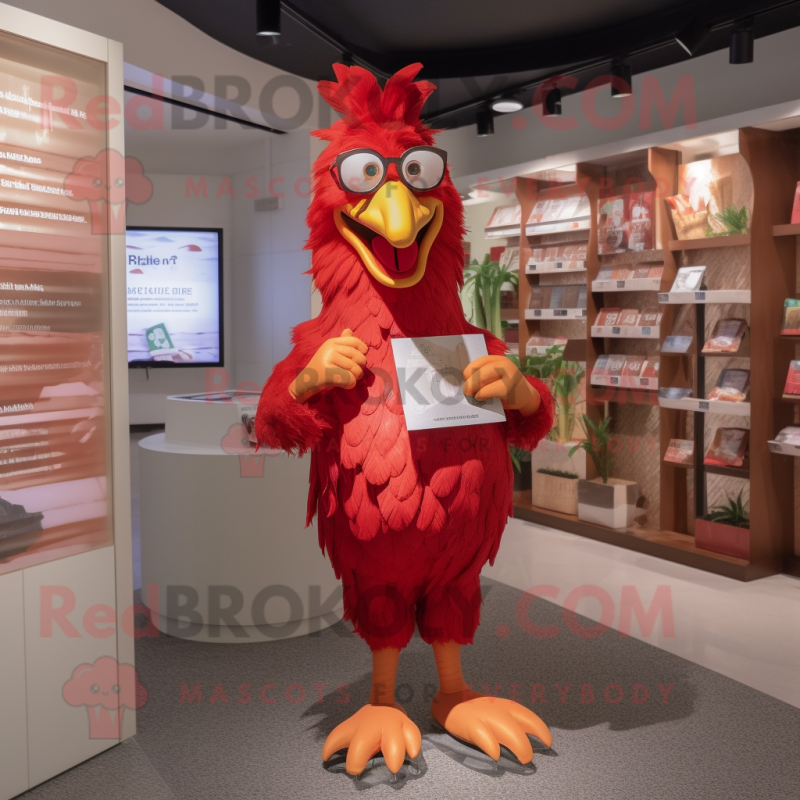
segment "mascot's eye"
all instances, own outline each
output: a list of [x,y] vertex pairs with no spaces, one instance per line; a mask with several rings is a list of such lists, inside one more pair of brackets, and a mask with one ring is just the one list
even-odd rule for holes
[[124,179],[118,177],[115,181],[115,186],[120,187],[124,186]]
[[119,694],[120,690],[120,686],[116,684],[112,686],[111,690],[113,694]]
[[368,193],[377,189],[380,185],[384,175],[383,165],[377,158],[374,152],[361,151],[348,154],[340,160],[338,165],[340,182],[345,190],[360,193]]
[[433,150],[414,148],[404,155],[402,163],[402,171],[405,181],[414,189],[423,191],[436,187],[442,180],[446,164],[445,160],[441,153]]
[[93,185],[96,187],[101,187],[102,185],[102,180],[99,178],[95,178],[93,181]]
[[99,693],[100,689],[99,685],[95,684],[93,684],[90,688],[90,693],[95,694]]

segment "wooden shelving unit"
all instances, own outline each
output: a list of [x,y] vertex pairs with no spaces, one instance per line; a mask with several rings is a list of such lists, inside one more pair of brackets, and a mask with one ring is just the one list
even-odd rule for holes
[[731,235],[708,238],[673,240],[669,241],[668,246],[669,250],[674,251],[701,250],[715,249],[723,247],[748,246],[751,244],[751,234],[735,234]]
[[[770,452],[768,441],[795,419],[795,404],[779,400],[789,360],[799,339],[777,341],[784,298],[798,295],[796,256],[800,226],[787,225],[795,186],[800,176],[800,131],[775,132],[749,128],[739,131],[739,152],[753,179],[753,208],[750,234],[686,240],[676,240],[665,198],[678,192],[679,149],[655,148],[576,166],[576,185],[589,196],[591,211],[585,275],[588,288],[585,345],[586,375],[590,376],[598,357],[609,352],[642,354],[660,355],[659,385],[691,388],[704,399],[705,359],[758,357],[751,360],[750,458],[741,469],[704,465],[706,420],[715,412],[661,407],[656,392],[586,385],[587,413],[597,419],[609,415],[622,426],[630,419],[656,419],[657,441],[651,459],[658,459],[656,488],[651,481],[642,488],[650,506],[646,523],[626,530],[614,530],[533,506],[530,491],[514,493],[516,517],[740,580],[750,580],[783,571],[800,576],[800,558],[794,544],[794,458]],[[664,304],[658,338],[641,341],[592,336],[591,327],[601,307],[637,307],[638,292],[591,291],[600,269],[615,261],[598,253],[598,208],[604,196],[620,194],[630,179],[639,179],[644,187],[658,188],[654,213],[654,251],[638,254],[641,263],[663,264],[660,292],[668,292],[680,266],[727,258],[725,248],[739,248],[737,258],[748,258],[754,277],[750,289],[750,324],[745,343],[736,354],[700,354],[705,337],[705,304],[697,303],[694,344],[686,354],[659,354],[663,340],[672,333],[682,305]],[[745,561],[696,548],[692,521],[705,510],[706,478],[750,480],[750,557]],[[531,283],[541,276],[523,274],[532,245],[526,236],[524,222],[543,190],[533,179],[518,178],[515,186],[522,209],[520,244],[520,348],[546,322],[526,318]],[[694,463],[685,467],[662,461],[671,438],[696,438]],[[648,295],[657,306],[655,288]],[[636,480],[636,475],[618,475]]]

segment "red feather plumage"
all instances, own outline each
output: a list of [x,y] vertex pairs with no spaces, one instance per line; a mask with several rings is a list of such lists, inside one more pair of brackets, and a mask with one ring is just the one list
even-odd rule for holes
[[[344,116],[325,131],[314,132],[331,143],[313,165],[314,194],[307,217],[314,283],[324,299],[321,315],[294,328],[292,353],[275,367],[263,390],[255,428],[261,443],[296,453],[312,452],[308,520],[317,512],[320,544],[344,583],[346,614],[374,648],[379,644],[365,632],[356,612],[361,593],[379,584],[398,585],[411,602],[433,604],[438,591],[473,587],[483,564],[495,558],[507,517],[512,511],[512,471],[508,443],[532,449],[553,425],[553,401],[544,384],[529,378],[542,397],[540,410],[529,418],[508,410],[506,423],[408,433],[398,396],[391,337],[484,333],[490,354],[505,354],[506,344],[466,322],[458,293],[463,281],[463,207],[449,176],[431,193],[444,203],[443,225],[431,249],[424,278],[413,287],[397,290],[378,284],[334,226],[333,210],[352,200],[331,177],[329,168],[338,152],[365,146],[396,157],[411,146],[433,143],[433,134],[419,119],[420,108],[433,88],[430,83],[413,81],[421,65],[411,65],[390,78],[382,92],[375,78],[362,68],[335,65],[337,82],[320,82],[320,94]],[[369,346],[365,374],[354,390],[328,389],[300,405],[289,396],[288,386],[325,341],[348,327]],[[409,634],[407,628],[381,640],[380,646],[404,646]],[[468,630],[463,636],[450,630],[426,635],[428,639],[472,640]],[[455,612],[444,608],[438,617],[448,620]]]

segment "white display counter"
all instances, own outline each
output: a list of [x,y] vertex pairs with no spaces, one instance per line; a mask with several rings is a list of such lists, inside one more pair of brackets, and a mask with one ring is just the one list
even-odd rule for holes
[[316,525],[305,528],[310,457],[296,458],[277,451],[256,451],[247,442],[247,430],[240,420],[243,412],[252,413],[257,398],[232,394],[221,400],[197,400],[198,395],[167,397],[166,431],[140,441],[141,538],[143,594],[157,629],[170,635],[207,642],[245,643],[297,636],[326,628],[342,618],[341,587],[318,545]]

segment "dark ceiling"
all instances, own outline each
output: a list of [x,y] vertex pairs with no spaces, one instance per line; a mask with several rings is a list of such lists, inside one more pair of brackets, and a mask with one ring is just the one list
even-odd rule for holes
[[674,40],[674,35],[694,17],[713,29],[696,56],[728,47],[735,21],[754,14],[756,39],[800,24],[800,1],[754,0],[547,0],[402,0],[382,3],[371,0],[294,0],[282,3],[282,36],[273,38],[255,36],[255,0],[157,0],[213,38],[252,57],[295,74],[314,80],[332,77],[332,63],[349,58],[384,77],[411,62],[420,61],[425,65],[420,77],[434,81],[439,88],[425,106],[424,118],[442,128],[473,124],[477,108],[506,89],[517,89],[519,98],[529,106],[535,86],[550,75],[571,74],[578,78],[577,92],[596,76],[608,74],[611,59],[626,59],[635,75],[690,58]]

